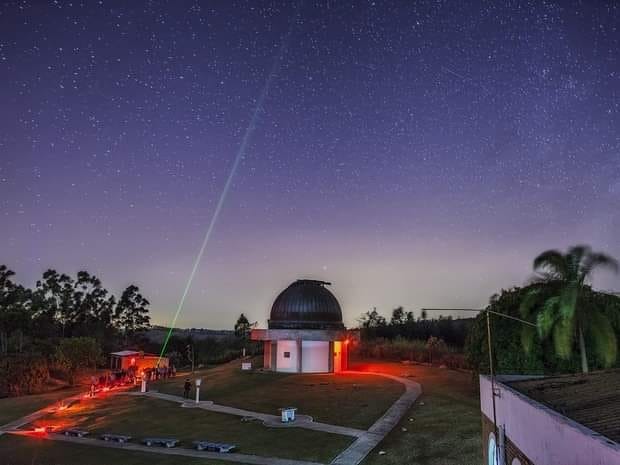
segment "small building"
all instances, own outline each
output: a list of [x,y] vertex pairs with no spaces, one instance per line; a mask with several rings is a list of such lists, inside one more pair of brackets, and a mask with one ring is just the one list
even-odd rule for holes
[[110,354],[110,368],[114,371],[126,371],[133,370],[139,373],[143,370],[157,367],[166,368],[169,366],[169,359],[166,357],[161,357],[156,354],[149,354],[141,351],[123,350],[125,351],[114,352]]
[[620,464],[620,369],[592,373],[549,377],[495,376],[494,394],[489,376],[480,376],[480,397],[481,403],[484,464],[495,465],[602,465]]
[[268,329],[254,329],[251,333],[251,340],[264,341],[264,368],[278,372],[301,373],[318,373],[339,372],[348,369],[349,342],[358,338],[358,332],[346,330],[342,318],[342,311],[337,299],[326,287],[330,283],[322,281],[303,279],[294,282],[278,295],[272,306],[268,323]]

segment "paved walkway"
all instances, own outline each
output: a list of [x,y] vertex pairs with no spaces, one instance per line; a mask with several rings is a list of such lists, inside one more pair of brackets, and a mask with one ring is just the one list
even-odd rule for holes
[[[279,416],[245,410],[204,401],[197,404],[190,400],[177,396],[152,391],[146,393],[117,391],[110,394],[140,395],[175,402],[187,408],[193,407],[215,412],[262,420],[267,427],[296,427],[355,437],[355,441],[332,461],[330,465],[358,465],[383,439],[397,424],[422,392],[421,384],[400,377],[381,373],[369,372],[348,371],[344,374],[371,375],[382,376],[399,382],[405,386],[405,392],[367,431],[312,421],[312,417],[300,414],[297,421],[288,425],[281,423]],[[321,465],[314,462],[267,457],[236,453],[224,454],[181,448],[153,448],[134,443],[121,444],[90,438],[69,437],[59,434],[47,434],[40,436],[45,439],[77,443],[93,446],[181,456],[198,457],[256,465]],[[0,427],[0,435],[7,433],[22,435],[28,434],[16,429],[56,409],[54,404]],[[63,400],[66,402],[81,398],[81,393]]]
[[61,402],[65,404],[80,399],[83,395],[83,393],[79,393],[67,398],[57,401],[50,405],[4,425],[0,425],[0,436],[17,429],[47,414],[55,411],[57,407]]
[[361,436],[335,458],[331,463],[333,465],[358,465],[383,439],[399,422],[415,401],[422,392],[422,388],[420,384],[407,379],[387,374],[366,372],[349,371],[345,373],[356,374],[362,374],[377,375],[392,379],[403,384],[406,389],[399,399],[388,409],[384,415],[380,418]]

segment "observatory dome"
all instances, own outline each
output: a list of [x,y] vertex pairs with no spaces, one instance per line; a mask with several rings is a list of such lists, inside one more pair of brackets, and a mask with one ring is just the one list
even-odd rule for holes
[[278,295],[273,304],[268,325],[269,329],[344,329],[341,308],[336,298],[325,286],[331,283],[322,281],[302,279],[294,282]]

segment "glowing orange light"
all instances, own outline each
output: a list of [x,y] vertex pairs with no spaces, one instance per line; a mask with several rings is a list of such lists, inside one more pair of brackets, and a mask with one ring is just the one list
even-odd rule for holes
[[53,425],[47,425],[49,426],[45,426],[35,427],[34,430],[35,433],[43,434],[47,433],[52,432],[57,429],[57,426]]
[[136,361],[136,360],[135,358],[131,358],[131,365],[135,365]]
[[344,341],[345,345],[347,345],[351,342],[349,341],[351,340],[347,339]]

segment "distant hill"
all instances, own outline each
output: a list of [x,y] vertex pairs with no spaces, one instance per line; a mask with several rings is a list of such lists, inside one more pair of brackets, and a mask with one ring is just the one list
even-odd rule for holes
[[[200,328],[179,328],[173,330],[172,335],[181,338],[191,337],[196,340],[200,339],[215,338],[224,338],[234,336],[234,330],[216,330]],[[152,326],[145,334],[146,336],[151,342],[162,343],[169,332],[169,328],[161,326]]]

